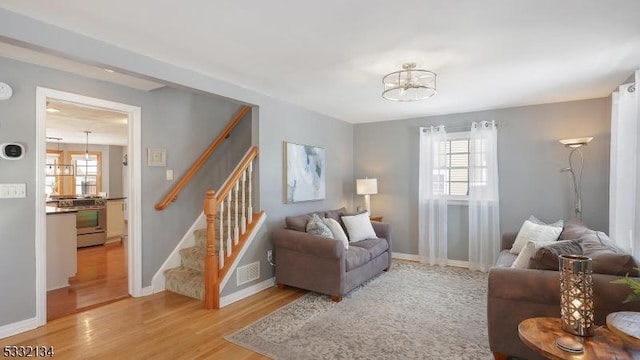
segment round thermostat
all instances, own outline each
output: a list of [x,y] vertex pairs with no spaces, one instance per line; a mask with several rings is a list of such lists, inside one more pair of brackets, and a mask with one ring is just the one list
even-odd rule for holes
[[11,87],[7,84],[2,82],[0,82],[0,100],[6,100],[12,97],[13,91]]

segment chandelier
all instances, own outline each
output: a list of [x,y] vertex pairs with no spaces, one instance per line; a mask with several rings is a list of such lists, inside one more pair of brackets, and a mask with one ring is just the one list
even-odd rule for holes
[[417,64],[412,62],[402,64],[403,70],[392,72],[383,77],[384,90],[382,94],[383,98],[394,101],[405,102],[417,101],[427,99],[436,94],[436,73],[426,70],[416,69]]

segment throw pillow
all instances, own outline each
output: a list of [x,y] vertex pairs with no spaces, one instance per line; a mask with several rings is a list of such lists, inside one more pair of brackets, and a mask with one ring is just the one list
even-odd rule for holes
[[306,232],[310,234],[333,239],[333,235],[331,231],[327,225],[325,225],[321,218],[317,214],[313,214],[306,226]]
[[346,228],[350,242],[355,242],[367,239],[373,239],[377,238],[376,234],[370,221],[368,212],[364,212],[364,213],[356,215],[350,216],[341,216]]
[[549,242],[556,241],[563,228],[546,225],[539,225],[527,220],[526,220],[522,226],[516,238],[510,251],[513,254],[519,254],[528,241],[541,242]]
[[323,221],[325,225],[329,228],[333,235],[333,238],[342,242],[346,251],[349,247],[349,242],[347,236],[344,231],[341,225],[335,219],[331,218],[324,218]]
[[548,224],[542,221],[535,217],[536,216],[531,215],[528,220],[536,224],[541,225],[547,225],[555,227],[562,227],[564,226],[564,222],[563,220],[559,220],[553,223]]
[[576,239],[580,239],[584,234],[594,231],[589,229],[585,223],[578,219],[572,219],[567,221],[564,225],[563,230],[558,240]]
[[293,216],[289,216],[285,217],[286,228],[294,230],[304,232],[306,231],[306,227],[308,223],[312,216],[309,214],[304,214],[306,215]]
[[561,240],[559,241],[550,243],[538,249],[535,254],[530,260],[529,267],[530,269],[551,270],[559,271],[559,255],[582,255],[582,249],[578,240]]
[[510,268],[525,269],[529,268],[531,258],[535,255],[539,248],[541,248],[546,245],[551,244],[551,242],[540,242],[528,241],[523,249],[519,253],[515,261]]
[[614,275],[618,275],[622,276],[628,273],[631,276],[637,276],[638,272],[635,269],[638,265],[633,257],[614,243],[604,232],[589,230],[584,233],[580,240],[580,244],[584,255],[592,258],[592,268],[594,273]]

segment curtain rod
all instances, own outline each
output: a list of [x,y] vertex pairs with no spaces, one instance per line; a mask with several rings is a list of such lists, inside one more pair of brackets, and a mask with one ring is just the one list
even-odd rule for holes
[[[455,130],[459,131],[458,132],[463,131],[470,131],[472,126],[471,124],[469,125],[445,126],[445,129],[448,131],[456,132]],[[431,130],[429,127],[433,126],[437,131],[438,126],[434,125],[430,125],[428,126],[421,126],[423,132],[426,132]],[[504,122],[495,122],[495,127],[500,127],[504,126]]]

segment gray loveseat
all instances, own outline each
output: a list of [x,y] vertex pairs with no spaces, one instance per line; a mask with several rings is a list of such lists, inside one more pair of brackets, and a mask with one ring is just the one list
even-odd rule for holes
[[[286,223],[287,227],[275,229],[272,234],[276,263],[276,282],[279,288],[286,285],[330,295],[334,301],[340,301],[343,295],[364,282],[372,278],[383,271],[388,270],[391,264],[391,226],[385,223],[377,222],[371,222],[378,239],[369,239],[349,244],[349,249],[345,250],[343,245],[340,241],[316,236],[305,232],[307,222],[311,219],[313,213],[292,217],[286,217]],[[314,212],[321,217],[332,217],[342,224],[341,216],[345,214],[345,208],[323,212]]]
[[[524,269],[509,268],[517,256],[509,252],[518,233],[504,233],[502,239],[502,250],[495,267],[490,269],[488,283],[488,327],[490,348],[496,359],[506,359],[508,355],[523,359],[533,360],[545,358],[526,346],[520,339],[518,333],[518,324],[525,319],[536,317],[560,317],[560,273],[556,270]],[[640,302],[622,304],[630,291],[628,287],[609,283],[613,280],[617,279],[636,265],[631,256],[615,255],[607,250],[613,247],[599,237],[598,233],[589,229],[581,222],[574,220],[566,223],[559,240],[574,240],[581,245],[584,254],[593,258],[593,267],[594,305],[596,324],[603,325],[607,314],[618,311],[640,311]],[[598,272],[607,272],[615,274],[596,273]]]

